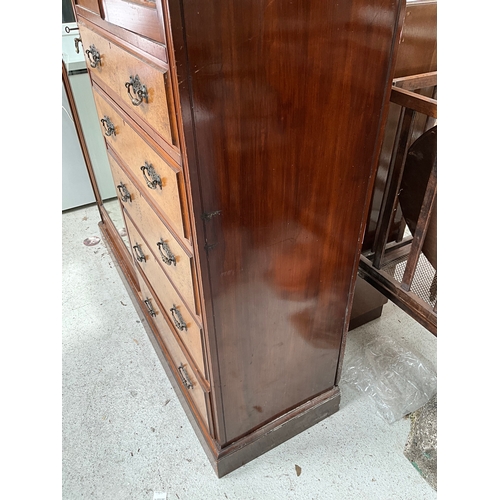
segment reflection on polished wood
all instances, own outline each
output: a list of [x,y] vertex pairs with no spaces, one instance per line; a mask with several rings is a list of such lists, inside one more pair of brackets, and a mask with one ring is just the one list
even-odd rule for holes
[[[101,37],[104,42],[103,60],[113,71],[105,76],[103,68],[91,70],[95,93],[102,116],[110,116],[117,134],[106,136],[108,151],[126,177],[119,181],[130,187],[132,203],[122,203],[132,244],[139,245],[146,259],[134,263],[141,290],[132,291],[146,317],[159,355],[219,477],[238,467],[339,410],[340,395],[338,383],[362,239],[389,100],[396,51],[403,20],[404,0],[307,0],[281,1],[257,0],[157,0],[156,9],[163,17],[159,38],[154,27],[133,27],[129,9],[138,2],[121,7],[115,22],[106,13],[106,6],[126,3],[116,0],[106,0],[99,16],[79,6],[77,12],[87,45]],[[191,263],[191,275],[186,268],[180,281],[161,262],[152,233],[164,223],[177,242]],[[129,61],[140,61],[140,82],[152,89],[151,102],[133,107],[123,84],[136,74]],[[161,190],[145,187],[135,169],[144,161],[163,166]],[[131,208],[141,196],[148,210]],[[151,317],[144,302],[146,295],[154,312]],[[172,141],[160,127],[170,125]],[[154,112],[147,106],[161,102]],[[166,44],[152,42],[162,37]]]
[[226,441],[232,441],[298,403],[333,387],[357,261],[365,208],[390,78],[391,53],[399,5],[388,1],[363,2],[215,2],[184,5],[185,41],[174,39],[174,46],[185,42],[191,73],[192,105],[183,107],[184,128],[190,125],[196,133],[196,146],[188,152],[189,165],[202,183],[201,203],[205,212],[221,210],[221,214],[205,223],[211,281],[204,293],[211,293],[218,350]]

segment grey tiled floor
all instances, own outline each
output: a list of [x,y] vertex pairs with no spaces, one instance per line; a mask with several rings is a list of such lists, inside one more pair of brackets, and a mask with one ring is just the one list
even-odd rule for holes
[[[84,246],[85,238],[100,235],[97,225],[98,213],[94,206],[63,214],[63,264],[62,399],[62,499],[153,500],[153,491],[166,492],[168,499],[232,499],[309,500],[338,499],[345,500],[434,499],[438,496],[404,456],[403,451],[410,428],[409,419],[402,419],[390,425],[378,416],[372,400],[341,384],[342,400],[339,412],[222,479],[217,479],[191,427],[160,364],[103,242],[93,246]],[[381,318],[350,333],[347,344],[349,350],[366,335],[389,334],[436,364],[436,338],[389,302]],[[296,465],[302,469],[297,476]]]

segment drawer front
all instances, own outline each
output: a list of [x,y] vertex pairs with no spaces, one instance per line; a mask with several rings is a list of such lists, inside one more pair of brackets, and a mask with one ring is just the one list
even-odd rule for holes
[[158,8],[155,1],[133,0],[101,0],[103,7],[105,20],[111,23],[161,43],[164,43],[164,38],[163,31],[161,26],[162,20],[159,15]]
[[202,421],[208,430],[208,423],[207,404],[204,390],[195,376],[194,371],[178,344],[174,336],[168,323],[162,314],[154,297],[139,271],[138,276],[141,290],[142,300],[146,303],[146,307],[155,315],[150,314],[154,322],[161,339],[171,358],[173,363],[172,369],[186,389],[186,393],[197,410]]
[[[169,71],[165,69],[140,59],[117,45],[80,24],[80,33],[84,49],[87,55],[86,62],[93,79],[102,82],[120,97],[119,105],[144,121],[168,143],[177,146],[177,141],[172,133],[171,118],[176,115],[172,113]],[[139,83],[135,91],[146,89],[147,97],[141,97],[140,93],[134,93],[134,86],[129,84],[137,75]],[[91,51],[94,46],[98,54],[98,59]],[[96,62],[99,58],[100,62]]]
[[165,274],[142,236],[125,209],[125,219],[135,261],[137,266],[141,268],[169,318],[179,338],[192,358],[201,377],[207,379],[203,354],[202,333],[200,326],[189,311]]
[[186,237],[181,207],[182,177],[180,170],[168,163],[157,153],[149,145],[133,128],[131,124],[108,102],[94,89],[94,97],[99,118],[102,125],[102,132],[105,140],[124,162],[129,173],[134,179],[144,195],[148,197],[167,220],[179,236]]
[[197,312],[194,289],[193,259],[182,248],[168,229],[158,218],[155,213],[125,172],[120,167],[111,155],[108,156],[118,195],[132,219],[139,228],[145,241],[156,257],[159,263],[193,313]]
[[75,5],[78,5],[98,15],[100,15],[100,10],[98,0],[75,0]]

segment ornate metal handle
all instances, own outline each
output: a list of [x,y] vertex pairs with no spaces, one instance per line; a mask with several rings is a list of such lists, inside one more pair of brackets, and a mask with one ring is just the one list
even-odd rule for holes
[[128,191],[125,185],[121,182],[118,186],[117,184],[117,189],[119,190],[121,197],[121,198],[123,202],[128,202],[126,201],[132,202],[130,193]]
[[91,67],[94,68],[101,65],[101,57],[99,52],[93,44],[86,51],[87,56]]
[[187,389],[191,389],[193,388],[193,384],[190,380],[186,370],[185,369],[181,364],[178,368],[181,380],[183,384]]
[[108,137],[112,135],[116,136],[116,132],[114,124],[112,123],[110,118],[109,117],[105,115],[103,119],[101,119],[101,122],[105,132],[104,132],[107,137],[108,135]]
[[136,260],[139,262],[145,262],[146,260],[146,259],[139,244],[136,243],[133,247],[134,250],[136,254]]
[[172,265],[176,266],[176,259],[170,248],[166,242],[161,239],[160,238],[160,242],[156,242],[163,261],[164,262],[168,265]]
[[171,313],[173,318],[174,323],[177,329],[181,331],[187,331],[187,325],[184,320],[180,312],[176,307],[174,304],[173,306],[170,310]]
[[[140,82],[138,75],[134,77],[130,76],[130,81],[125,83],[125,87],[127,88],[128,94],[130,98],[133,105],[137,106],[141,104],[143,100],[148,104],[148,94],[146,86]],[[133,93],[131,93],[131,88]]]
[[156,317],[156,312],[155,312],[150,300],[151,299],[146,299],[144,302],[146,305],[148,309],[148,313],[149,313],[151,317]]
[[161,178],[156,172],[151,164],[145,162],[145,165],[141,167],[142,172],[147,184],[150,189],[156,189],[157,185],[162,190],[162,183]]

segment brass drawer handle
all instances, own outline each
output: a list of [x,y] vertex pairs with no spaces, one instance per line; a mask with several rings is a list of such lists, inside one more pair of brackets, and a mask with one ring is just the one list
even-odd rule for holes
[[133,247],[134,250],[136,254],[136,260],[139,262],[145,262],[146,260],[146,259],[139,244],[137,242]]
[[130,193],[128,191],[125,185],[121,182],[118,186],[117,184],[117,189],[119,190],[121,197],[121,198],[123,202],[128,202],[126,201],[132,202]]
[[157,174],[152,165],[145,162],[145,165],[140,167],[147,185],[151,189],[156,189],[157,185],[162,190],[162,184],[161,177]]
[[176,307],[174,304],[173,306],[170,310],[171,313],[173,318],[174,323],[177,329],[181,331],[187,331],[187,325],[184,320],[180,312]]
[[[138,107],[142,103],[143,99],[148,104],[148,94],[146,86],[140,82],[138,75],[134,77],[130,76],[130,81],[125,83],[125,87],[127,88],[128,94],[130,98],[133,105]],[[132,95],[131,88],[133,93]]]
[[94,68],[101,65],[101,57],[99,52],[93,44],[86,51],[87,56],[91,67]]
[[190,380],[186,370],[185,369],[181,364],[178,368],[181,380],[183,384],[187,389],[191,389],[193,388],[193,384]]
[[160,239],[160,242],[156,242],[163,261],[164,262],[168,265],[172,265],[176,266],[176,259],[170,248],[166,242],[162,240],[164,239]]
[[112,135],[116,136],[116,131],[114,125],[111,121],[111,119],[107,116],[103,116],[105,118],[101,119],[102,127],[103,125],[105,135],[108,136],[108,137]]
[[148,309],[148,313],[149,313],[151,317],[156,317],[156,312],[155,312],[150,299],[146,299],[144,302],[146,305]]

